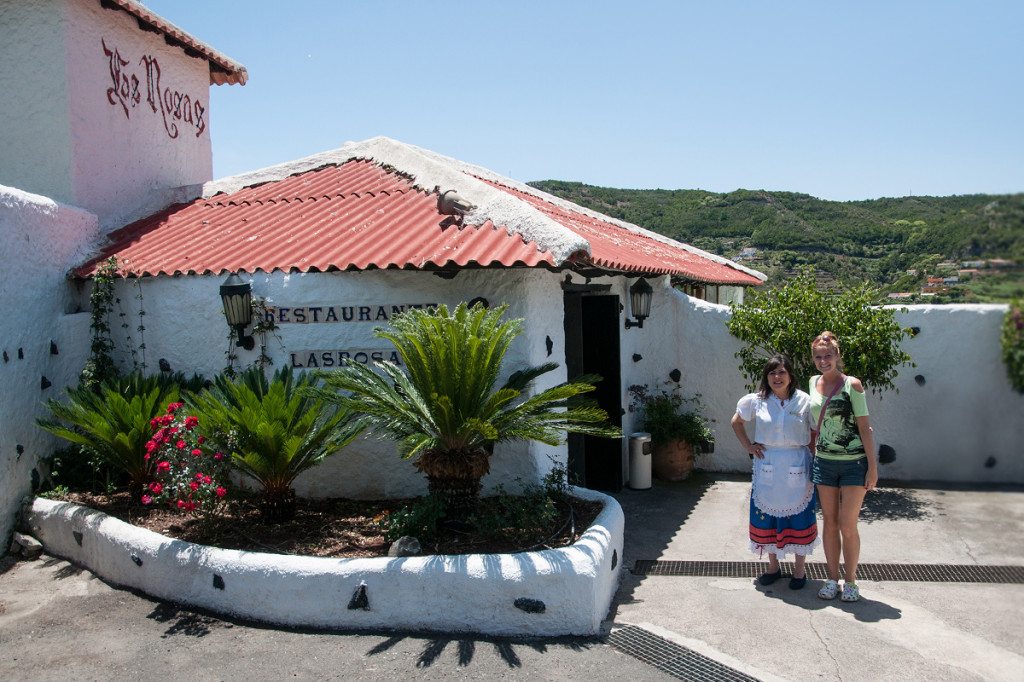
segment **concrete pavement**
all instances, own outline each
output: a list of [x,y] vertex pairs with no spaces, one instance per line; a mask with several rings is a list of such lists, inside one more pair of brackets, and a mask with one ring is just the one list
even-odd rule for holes
[[[1024,667],[1024,584],[859,581],[864,599],[855,605],[818,600],[816,580],[799,592],[790,592],[784,580],[764,589],[749,578],[638,576],[628,571],[638,559],[747,562],[746,511],[749,482],[698,475],[687,481],[617,494],[626,515],[625,574],[606,626],[617,633],[635,629],[756,679],[878,680],[882,679],[1021,680]],[[111,587],[61,560],[45,557],[41,562],[14,562],[5,558],[0,576],[0,679],[139,679],[156,675],[187,675],[193,679],[352,678],[376,680],[413,676],[425,679],[662,680],[673,676],[603,641],[574,638],[527,641],[436,635],[305,632],[264,628],[183,609]],[[862,527],[863,562],[1024,566],[1024,491],[961,491],[883,488],[869,496]],[[820,548],[811,561],[824,562]]]

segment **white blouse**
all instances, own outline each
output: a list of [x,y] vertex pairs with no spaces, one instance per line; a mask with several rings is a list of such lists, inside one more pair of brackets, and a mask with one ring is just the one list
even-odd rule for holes
[[809,394],[797,389],[791,398],[783,402],[773,394],[765,399],[754,393],[743,396],[737,403],[737,413],[744,422],[755,421],[753,440],[767,447],[795,447],[809,445],[811,425]]

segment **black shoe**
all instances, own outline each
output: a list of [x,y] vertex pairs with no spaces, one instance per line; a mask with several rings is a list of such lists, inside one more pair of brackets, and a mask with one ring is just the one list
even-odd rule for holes
[[757,580],[759,584],[765,586],[770,585],[782,577],[782,572],[781,568],[776,571],[772,573],[766,573],[760,576]]
[[806,584],[807,581],[806,576],[801,578],[791,577],[789,584],[789,588],[792,590],[799,590],[803,588]]

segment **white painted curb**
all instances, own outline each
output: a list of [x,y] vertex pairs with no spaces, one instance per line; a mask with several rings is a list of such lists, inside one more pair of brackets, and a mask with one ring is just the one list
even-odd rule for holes
[[[68,559],[114,584],[137,589],[151,596],[239,618],[281,625],[348,630],[401,630],[524,636],[595,635],[608,611],[621,573],[624,519],[620,505],[612,498],[592,490],[573,488],[575,497],[605,504],[592,526],[569,548],[512,554],[441,555],[398,558],[318,558],[221,549],[171,539],[78,504],[35,498],[24,521],[48,553]],[[368,608],[349,608],[353,596],[364,583]],[[542,613],[522,609],[543,603]]]

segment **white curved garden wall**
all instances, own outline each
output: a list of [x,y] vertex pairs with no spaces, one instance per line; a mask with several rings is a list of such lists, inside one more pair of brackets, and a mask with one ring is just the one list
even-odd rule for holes
[[[901,368],[896,383],[898,390],[867,396],[877,443],[894,448],[896,460],[881,466],[880,477],[904,481],[940,481],[958,483],[1024,483],[1024,396],[1011,389],[1000,354],[1000,327],[1006,307],[999,305],[915,305],[895,315],[902,327],[920,327],[918,336],[904,340],[903,346],[918,366]],[[668,298],[677,321],[678,339],[664,339],[658,355],[671,358],[682,367],[685,392],[703,394],[708,416],[715,418],[717,443],[714,454],[699,456],[698,467],[714,471],[749,471],[749,459],[739,446],[729,425],[737,399],[747,391],[733,355],[741,346],[725,327],[730,315],[729,308],[703,302],[678,294]]]
[[[391,344],[374,337],[373,330],[387,321],[344,321],[340,307],[370,305],[375,318],[378,306],[442,303],[452,307],[462,301],[485,297],[492,307],[508,302],[507,317],[525,317],[524,334],[515,341],[506,356],[505,373],[548,361],[547,338],[552,340],[551,358],[563,366],[537,380],[538,390],[565,381],[563,314],[557,274],[541,270],[522,269],[516,270],[464,270],[453,279],[443,279],[427,272],[392,271],[292,274],[277,272],[243,276],[252,280],[254,295],[281,309],[290,308],[286,319],[292,319],[295,306],[336,306],[339,322],[279,324],[278,338],[268,336],[267,354],[272,358],[274,368],[295,362],[311,366],[309,355],[314,350],[318,366],[324,367],[323,354],[329,352],[336,363],[339,352],[376,351],[390,355]],[[118,291],[133,339],[129,343],[120,327],[113,325],[122,369],[131,369],[131,356],[125,349],[139,346],[141,339],[134,330],[140,318],[144,321],[147,371],[154,372],[161,357],[176,371],[213,376],[225,369],[228,328],[224,320],[218,288],[227,276],[148,277],[118,283]],[[295,486],[299,495],[309,497],[397,498],[423,494],[427,490],[424,476],[398,457],[393,444],[366,436],[300,477]],[[552,467],[551,456],[565,464],[565,449],[534,443],[499,444],[491,461],[491,473],[483,481],[486,490],[500,483],[515,488],[517,477],[528,483],[537,482]],[[240,367],[248,366],[259,356],[258,338],[256,350],[250,351],[231,346]],[[146,316],[138,318],[140,305]]]
[[34,420],[45,413],[41,401],[60,395],[65,385],[75,383],[89,350],[89,313],[74,313],[77,304],[65,277],[68,269],[83,257],[82,246],[98,237],[97,218],[91,214],[15,188],[0,186],[0,318],[4,327],[0,339],[0,378],[4,390],[0,392],[0,543],[0,553],[5,552],[14,514],[22,497],[29,493],[38,461],[51,453],[57,441],[37,428]]
[[[509,554],[333,559],[224,550],[173,540],[79,505],[36,499],[26,519],[29,529],[43,544],[48,553],[64,557],[117,585],[135,588],[150,595],[236,617],[280,625],[338,629],[467,632],[495,635],[545,636],[597,634],[610,605],[621,571],[624,515],[615,500],[591,491],[577,490],[579,496],[604,503],[604,508],[594,523],[574,545],[561,549]],[[365,588],[366,608],[359,608],[351,602],[361,585]]]

